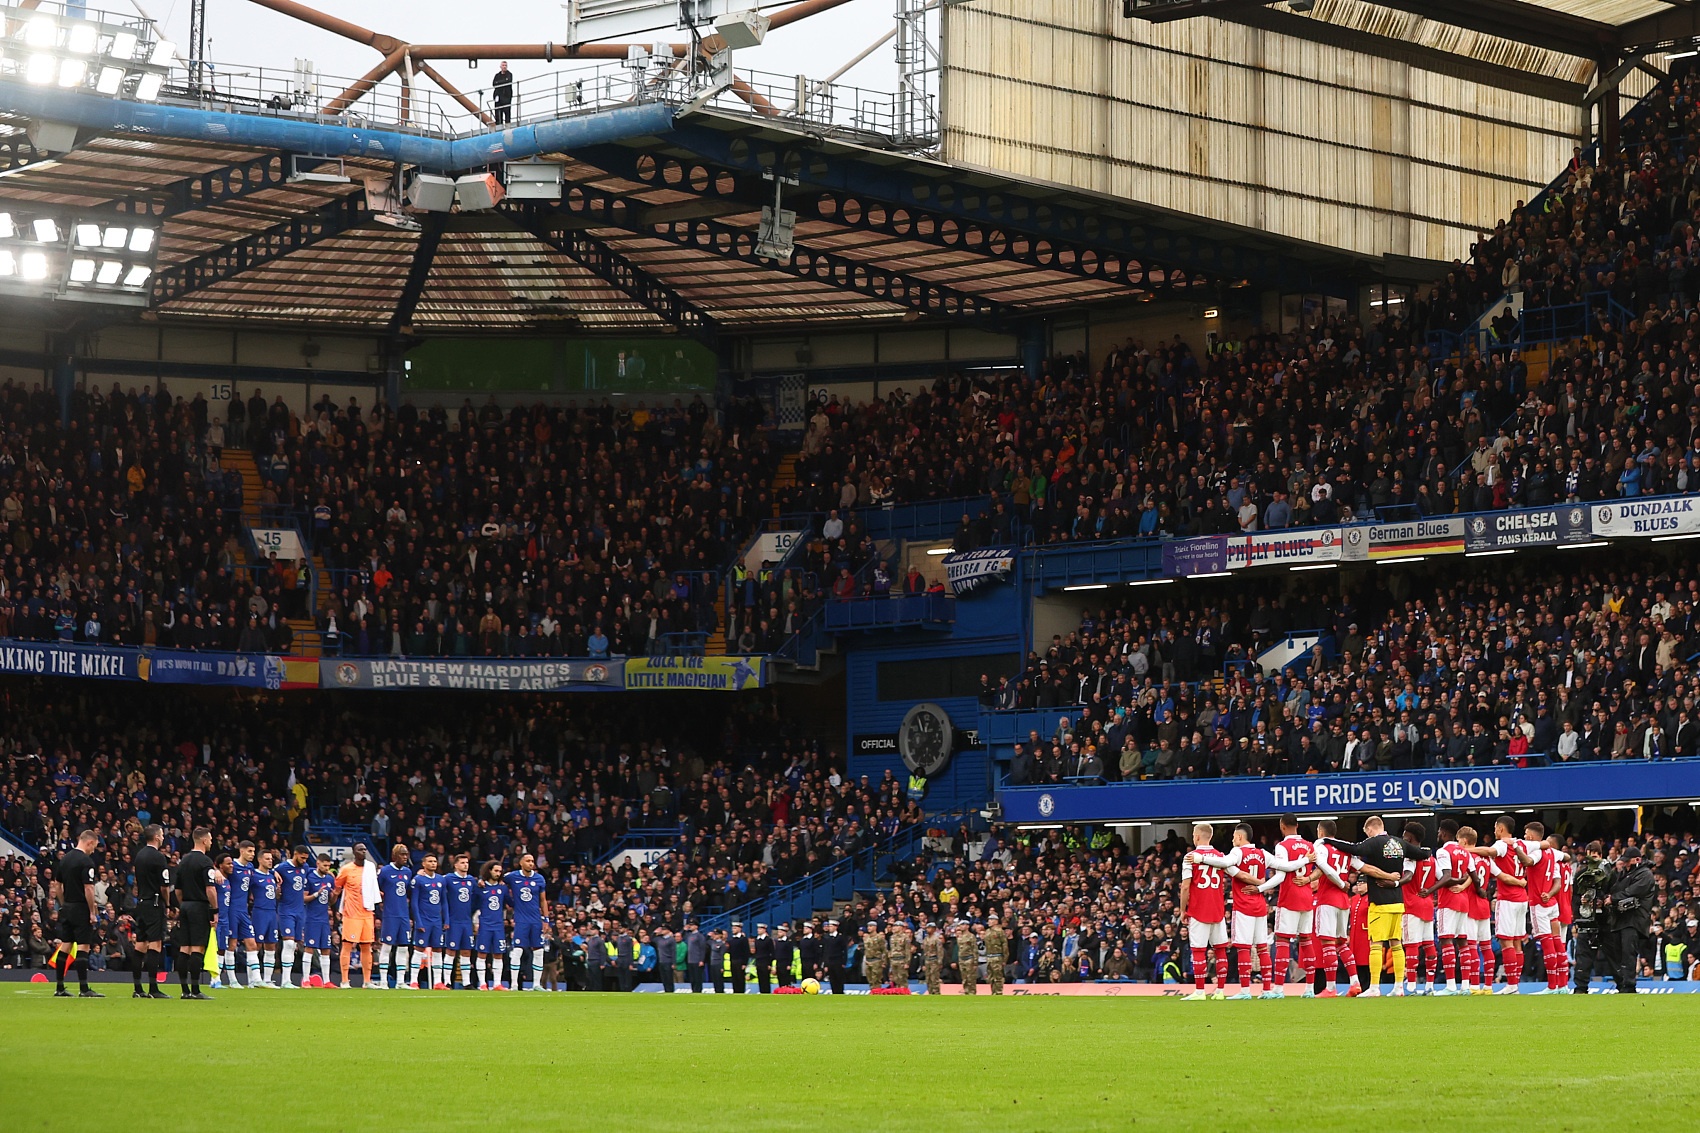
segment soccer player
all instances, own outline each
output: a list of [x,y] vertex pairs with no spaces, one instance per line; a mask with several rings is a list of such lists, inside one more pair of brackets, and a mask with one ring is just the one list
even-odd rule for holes
[[1391,953],[1395,978],[1392,995],[1403,996],[1406,977],[1406,955],[1402,944],[1403,894],[1406,862],[1431,857],[1431,852],[1421,847],[1412,847],[1386,834],[1384,821],[1378,816],[1371,816],[1363,822],[1364,838],[1355,844],[1331,837],[1322,840],[1329,846],[1358,859],[1360,876],[1367,877],[1369,906],[1366,924],[1369,946],[1369,979],[1362,995],[1378,996],[1384,954]]
[[1516,855],[1527,871],[1527,889],[1531,933],[1538,941],[1547,978],[1547,987],[1532,994],[1561,994],[1566,990],[1567,976],[1564,970],[1564,947],[1561,937],[1559,894],[1563,886],[1563,867],[1569,856],[1557,848],[1555,840],[1547,838],[1544,825],[1537,821],[1530,821],[1524,827],[1524,841]]
[[74,848],[66,852],[55,865],[52,872],[51,895],[57,914],[55,942],[56,948],[50,961],[57,979],[56,997],[71,997],[65,986],[65,975],[68,968],[74,967],[77,973],[81,998],[103,998],[102,994],[92,990],[88,981],[88,955],[95,945],[93,911],[97,906],[94,894],[96,867],[91,855],[99,841],[92,829],[83,829],[77,836]]
[[[1435,939],[1435,906],[1430,887],[1436,873],[1433,857],[1419,859],[1407,858],[1406,879],[1402,887],[1403,917],[1403,940],[1408,955],[1415,953],[1415,965],[1410,972],[1406,990],[1409,995],[1435,995],[1435,977],[1440,966]],[[1408,848],[1420,849],[1425,830],[1420,822],[1407,822],[1403,829],[1403,838]],[[1419,986],[1426,971],[1427,977],[1426,986]]]
[[508,945],[514,990],[522,990],[522,956],[530,965],[532,991],[544,990],[541,979],[544,960],[542,933],[543,920],[549,915],[545,879],[535,871],[535,857],[528,853],[521,856],[519,872],[506,875],[504,882],[509,892],[512,910],[514,934]]
[[1316,964],[1314,920],[1320,874],[1311,864],[1312,843],[1298,835],[1298,817],[1288,814],[1280,818],[1281,841],[1274,847],[1273,860],[1277,863],[1298,863],[1300,868],[1289,872],[1276,865],[1282,876],[1276,907],[1274,965],[1277,987],[1285,983],[1291,959],[1297,959],[1304,978],[1304,997],[1312,997],[1315,993],[1313,986]]
[[1314,913],[1314,932],[1322,985],[1316,993],[1319,998],[1337,997],[1336,984],[1344,946],[1349,936],[1352,859],[1349,855],[1327,845],[1325,840],[1337,834],[1337,824],[1332,820],[1320,820],[1312,859],[1317,869],[1316,902]]
[[228,967],[230,974],[225,986],[240,988],[244,985],[237,979],[235,950],[238,945],[243,948],[244,970],[250,987],[256,985],[259,962],[257,941],[253,937],[251,918],[252,889],[254,876],[255,845],[251,840],[239,841],[229,880],[230,886],[229,926],[227,938],[231,946],[227,965],[221,962],[221,967]]
[[[1559,887],[1557,896],[1559,913],[1557,931],[1559,942],[1559,959],[1564,979],[1559,987],[1561,991],[1569,985],[1572,970],[1569,949],[1573,916],[1572,896],[1575,884],[1575,862],[1573,857],[1567,854],[1560,864],[1558,873]],[[1554,849],[1558,849],[1559,841],[1556,835],[1548,835],[1547,841]]]
[[469,873],[469,855],[459,852],[453,859],[453,871],[445,879],[448,916],[444,946],[448,973],[447,982],[451,988],[460,985],[464,966],[466,987],[475,983],[472,974],[472,951],[475,941],[474,919],[477,902],[477,880]]
[[443,950],[446,933],[445,881],[437,872],[438,859],[435,854],[427,853],[422,859],[420,872],[414,875],[410,884],[411,913],[415,928],[413,945],[415,966],[409,969],[408,987],[429,989],[446,987],[446,973],[444,969]]
[[1422,895],[1436,897],[1440,956],[1446,973],[1446,986],[1434,994],[1442,995],[1472,994],[1478,982],[1479,957],[1476,953],[1470,925],[1470,900],[1474,882],[1471,871],[1473,858],[1459,839],[1458,822],[1444,818],[1437,826],[1442,845],[1436,853],[1433,864],[1434,874],[1422,891]]
[[477,915],[476,952],[485,958],[485,973],[478,981],[479,990],[499,990],[502,986],[498,976],[500,958],[505,949],[504,917],[508,901],[508,891],[502,880],[502,867],[499,861],[490,860],[481,867],[477,889]]
[[[278,928],[281,941],[281,962],[278,968],[276,981],[281,988],[294,988],[292,978],[298,943],[302,939],[305,916],[306,880],[315,872],[309,864],[311,853],[305,845],[296,845],[289,860],[279,867],[276,872],[280,880],[281,896],[279,901]],[[309,966],[303,970],[303,979],[308,974]]]
[[[249,988],[278,986],[277,948],[278,944],[278,904],[281,882],[275,869],[273,851],[267,850],[259,854],[257,867],[251,875],[251,891],[252,905],[251,920],[253,940],[258,942],[260,950],[260,965],[257,971],[250,969]],[[273,977],[268,981],[266,973],[269,968]]]
[[[1493,906],[1494,931],[1500,942],[1500,951],[1506,982],[1504,986],[1495,989],[1494,994],[1518,994],[1523,965],[1523,944],[1528,932],[1529,910],[1528,875],[1523,859],[1533,855],[1529,844],[1515,837],[1515,823],[1511,815],[1501,815],[1495,821],[1495,842],[1490,846],[1474,846],[1470,852],[1485,858],[1497,884]],[[1532,849],[1539,852],[1538,843]]]
[[[214,909],[220,914],[217,921],[217,947],[219,951],[219,976],[213,980],[213,988],[235,986],[235,938],[231,935],[232,913],[232,879],[235,869],[235,860],[230,853],[221,851],[214,860],[218,878],[215,886],[217,903]],[[184,992],[188,991],[187,976],[179,964],[179,980]]]
[[[1195,985],[1195,990],[1185,999],[1196,1001],[1210,998],[1225,999],[1228,963],[1226,949],[1228,937],[1225,915],[1224,872],[1200,860],[1205,853],[1215,858],[1211,845],[1213,827],[1205,822],[1193,826],[1194,850],[1183,858],[1179,913],[1186,921]],[[1212,961],[1215,966],[1215,993],[1206,994],[1206,978]]]
[[381,895],[378,969],[367,977],[374,981],[371,986],[384,987],[386,980],[392,980],[394,986],[399,988],[403,982],[400,972],[412,971],[411,960],[402,957],[398,971],[393,968],[397,946],[407,954],[412,937],[410,906],[412,872],[408,865],[409,853],[405,846],[397,844],[392,847],[391,863],[378,870],[378,884]]
[[163,941],[165,937],[167,910],[171,902],[170,864],[162,849],[164,837],[163,826],[149,823],[143,830],[143,844],[133,859],[137,899],[135,918],[135,934],[137,950],[133,972],[134,982],[133,998],[170,999],[158,986],[157,975],[161,970]]
[[208,855],[212,840],[211,831],[199,826],[191,832],[191,850],[180,857],[176,874],[177,901],[183,942],[179,955],[182,962],[180,973],[183,988],[182,999],[207,1000],[212,998],[200,990],[200,982],[203,977],[203,955],[216,927],[221,921],[219,881],[227,876],[228,854],[221,858],[227,867],[217,867]]
[[377,967],[373,956],[373,906],[379,902],[379,895],[367,892],[365,878],[366,856],[364,844],[356,843],[352,849],[352,858],[339,869],[334,884],[334,893],[340,895],[342,988],[351,988],[351,951],[357,945],[361,951],[362,969],[367,987],[374,988],[383,986],[376,978]]
[[302,931],[302,944],[307,957],[303,963],[303,983],[307,981],[316,960],[321,983],[327,986],[331,983],[331,952],[330,901],[335,882],[331,857],[322,853],[317,859],[315,871],[304,876],[304,913]]
[[1273,965],[1270,957],[1267,892],[1281,883],[1275,867],[1278,863],[1286,875],[1307,867],[1308,862],[1275,862],[1252,842],[1253,830],[1249,824],[1241,823],[1235,826],[1232,848],[1227,855],[1197,852],[1192,855],[1198,863],[1225,871],[1233,882],[1233,907],[1230,939],[1238,961],[1241,989],[1232,999],[1249,1000],[1253,998],[1250,988],[1253,954],[1261,971],[1262,999],[1284,998],[1284,992],[1272,988]]
[[1465,851],[1471,879],[1469,894],[1469,950],[1474,954],[1479,973],[1477,985],[1471,994],[1488,995],[1492,993],[1495,961],[1492,943],[1491,903],[1488,896],[1489,870],[1486,859],[1473,853],[1478,844],[1478,835],[1472,827],[1461,827],[1458,833],[1458,842]]

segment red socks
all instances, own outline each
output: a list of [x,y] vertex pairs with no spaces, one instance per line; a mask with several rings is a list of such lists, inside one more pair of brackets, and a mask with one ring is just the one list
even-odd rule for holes
[[1208,954],[1205,948],[1192,947],[1191,952],[1196,991],[1201,991],[1205,989],[1208,970]]

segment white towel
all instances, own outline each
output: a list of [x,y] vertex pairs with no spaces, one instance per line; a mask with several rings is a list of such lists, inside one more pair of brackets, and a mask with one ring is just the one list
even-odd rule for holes
[[362,880],[362,901],[367,910],[374,910],[383,898],[379,889],[377,870],[374,862],[369,859],[365,862]]

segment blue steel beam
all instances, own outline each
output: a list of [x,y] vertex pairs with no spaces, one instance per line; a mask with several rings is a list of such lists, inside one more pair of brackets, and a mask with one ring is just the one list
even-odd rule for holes
[[258,233],[199,257],[161,270],[154,276],[152,294],[155,306],[206,288],[360,226],[367,218],[363,194],[355,193],[282,222]]
[[522,125],[505,130],[457,138],[438,137],[262,114],[240,114],[160,103],[137,103],[0,80],[0,109],[111,133],[125,133],[327,156],[362,157],[394,161],[431,170],[452,172],[484,168],[495,163],[615,141],[668,133],[672,128],[674,109],[663,103],[647,103]]

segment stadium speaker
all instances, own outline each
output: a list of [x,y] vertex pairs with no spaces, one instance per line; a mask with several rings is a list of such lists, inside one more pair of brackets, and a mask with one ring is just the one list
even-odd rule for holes
[[462,211],[481,211],[491,209],[505,197],[505,189],[494,173],[464,175],[453,183]]
[[715,29],[725,41],[728,47],[736,49],[760,46],[769,28],[770,20],[753,9],[730,13],[721,17],[715,24]]
[[451,178],[423,173],[417,175],[409,186],[407,194],[408,205],[418,210],[436,212],[452,212],[456,193],[456,182]]

